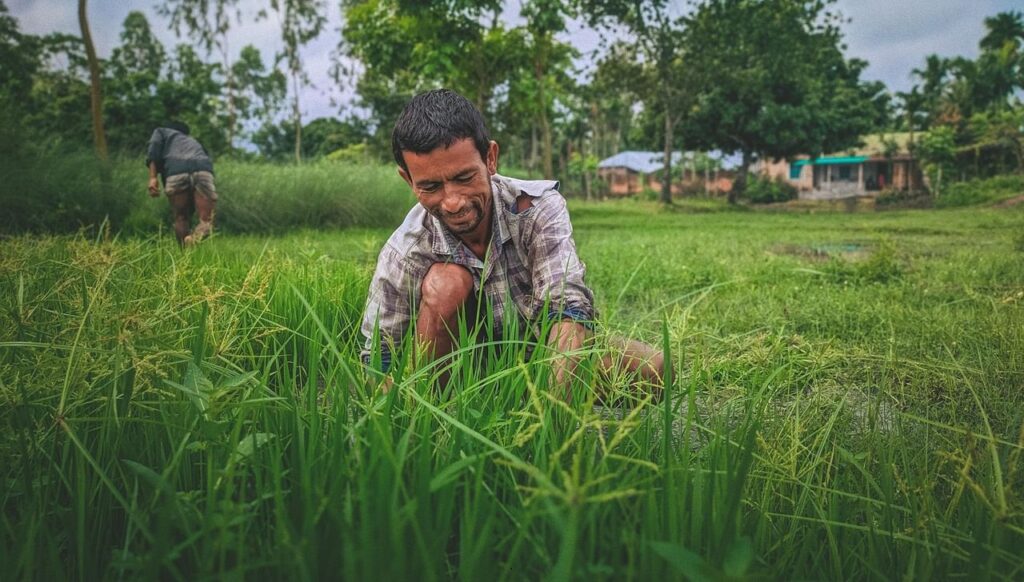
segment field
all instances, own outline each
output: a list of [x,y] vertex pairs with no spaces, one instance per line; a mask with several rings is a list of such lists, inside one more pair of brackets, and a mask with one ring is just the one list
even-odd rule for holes
[[[518,344],[478,366],[466,346],[450,364],[453,380],[443,392],[435,385],[439,369],[398,363],[396,390],[382,396],[358,364],[357,329],[370,273],[387,228],[220,235],[192,252],[180,253],[167,236],[21,236],[0,244],[0,561],[5,579],[237,578],[462,579],[950,579],[1021,579],[1024,575],[1024,216],[1021,207],[863,213],[785,214],[727,211],[712,202],[665,210],[650,203],[623,202],[570,205],[579,248],[602,315],[602,333],[621,332],[666,347],[673,363],[672,385],[661,401],[626,390],[621,379],[598,379],[585,359],[571,406],[549,392],[544,351],[524,362]],[[595,406],[593,385],[613,391]]]

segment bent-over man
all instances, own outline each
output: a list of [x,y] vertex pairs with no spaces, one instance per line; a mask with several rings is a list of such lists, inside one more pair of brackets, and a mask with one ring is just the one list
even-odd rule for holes
[[[149,170],[149,181],[148,190],[151,197],[159,197],[158,173],[163,180],[165,191],[172,209],[175,233],[180,246],[187,246],[198,243],[212,232],[217,196],[215,187],[212,160],[203,146],[189,135],[189,126],[180,122],[172,122],[153,131],[148,145],[146,163]],[[193,212],[198,214],[198,223],[190,233]]]
[[[591,335],[594,318],[593,294],[584,281],[585,267],[577,254],[565,200],[558,191],[558,182],[517,180],[497,174],[499,145],[490,138],[480,112],[465,98],[451,90],[435,90],[415,96],[406,106],[393,129],[392,147],[399,174],[410,185],[418,202],[382,248],[371,284],[361,329],[366,341],[361,357],[369,365],[372,349],[379,348],[385,373],[413,322],[418,359],[429,361],[449,355],[457,344],[460,314],[470,322],[482,320],[472,311],[484,311],[498,333],[516,318],[520,329],[539,329],[538,321],[549,320],[548,345],[563,356],[553,363],[556,381],[565,384],[576,363],[573,355]],[[617,340],[618,358],[604,357],[601,364],[607,373],[623,367],[640,379],[660,388],[664,356],[652,347],[640,342]]]

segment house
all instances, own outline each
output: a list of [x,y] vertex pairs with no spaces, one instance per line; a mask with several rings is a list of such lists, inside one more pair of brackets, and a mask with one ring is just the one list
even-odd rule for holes
[[[609,194],[617,196],[628,196],[648,190],[660,192],[662,187],[660,176],[664,167],[662,152],[636,151],[624,151],[599,162],[597,171],[598,177],[604,181]],[[682,168],[682,179],[671,185],[672,194],[678,195],[685,189],[702,189],[709,192],[727,192],[731,189],[734,176],[730,170],[710,170],[710,165],[726,168],[733,168],[736,164],[734,157],[723,156],[717,152],[708,153],[705,158],[713,161],[713,164],[704,164],[705,168],[703,172],[696,171],[696,162],[698,154],[691,152],[672,152],[672,168]]]
[[862,196],[873,196],[884,190],[894,189],[904,191],[922,189],[924,185],[919,163],[910,153],[911,133],[890,133],[866,136],[862,140],[863,145],[849,150],[812,158],[805,156],[791,161],[781,160],[777,161],[763,160],[755,163],[751,170],[754,174],[787,181],[797,188],[801,199],[835,199]]

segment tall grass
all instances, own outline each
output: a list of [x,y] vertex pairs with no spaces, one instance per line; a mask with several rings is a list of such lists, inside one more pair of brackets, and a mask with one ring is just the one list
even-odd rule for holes
[[[319,162],[302,166],[274,165],[226,160],[215,163],[216,184],[219,195],[216,225],[219,231],[238,233],[260,232],[270,233],[299,228],[327,228],[395,226],[399,223],[412,202],[411,194],[392,166]],[[91,153],[73,150],[45,155],[0,159],[0,172],[5,179],[0,191],[0,200],[6,211],[0,219],[0,233],[43,232],[69,233],[83,229],[92,230],[101,225],[130,234],[148,235],[170,225],[170,208],[163,196],[154,200],[147,195],[148,174],[141,158],[118,158],[105,170]]]
[[[863,217],[653,213],[644,205],[573,206],[577,237],[609,331],[585,352],[570,405],[548,387],[549,355],[541,348],[529,360],[515,341],[480,362],[469,345],[435,367],[397,360],[395,389],[383,396],[357,362],[357,327],[373,259],[386,230],[298,234],[272,239],[227,235],[186,254],[165,239],[16,238],[0,246],[0,471],[0,562],[10,579],[256,577],[382,579],[904,578],[1016,579],[1024,575],[1023,414],[1024,344],[1024,263],[1012,243],[1024,220],[1020,212],[896,213]],[[658,343],[672,356],[672,385],[660,401],[625,388],[627,378],[598,379],[589,361],[611,329]],[[604,402],[594,402],[595,384],[612,390]],[[454,378],[445,390],[435,380],[444,370]]]

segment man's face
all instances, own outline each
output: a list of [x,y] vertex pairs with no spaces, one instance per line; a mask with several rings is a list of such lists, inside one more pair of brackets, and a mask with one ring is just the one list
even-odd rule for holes
[[472,139],[467,138],[456,141],[448,148],[438,148],[426,154],[419,154],[407,151],[402,154],[409,171],[399,168],[399,173],[412,188],[420,204],[430,213],[439,219],[454,234],[461,237],[482,236],[488,232],[492,208],[491,176],[497,172],[498,145],[491,140],[486,161],[482,159]]

